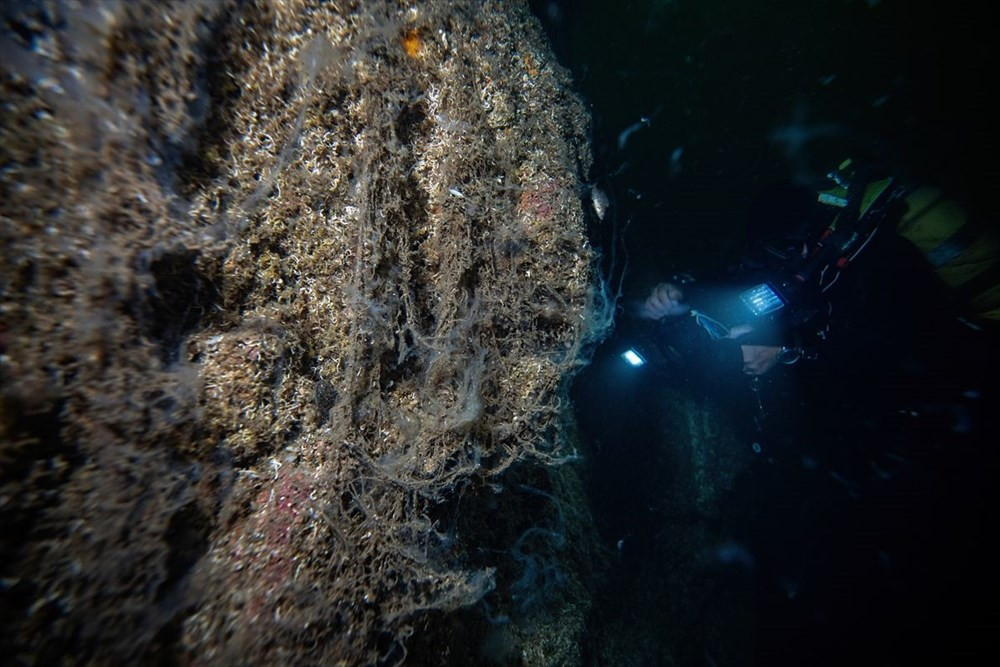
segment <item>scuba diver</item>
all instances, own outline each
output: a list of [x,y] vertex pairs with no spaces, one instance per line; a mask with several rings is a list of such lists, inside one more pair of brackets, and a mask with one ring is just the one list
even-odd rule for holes
[[[617,457],[628,456],[641,462],[606,486],[619,495],[623,479],[680,489],[656,520],[686,527],[701,519],[727,543],[732,538],[753,554],[754,567],[743,569],[753,588],[758,663],[784,665],[773,656],[797,656],[796,664],[848,664],[849,636],[860,645],[881,646],[890,663],[914,637],[938,631],[949,646],[965,645],[964,622],[985,617],[967,610],[991,609],[1000,586],[983,528],[1000,506],[996,482],[1000,469],[996,416],[999,405],[997,323],[1000,319],[1000,243],[992,230],[936,190],[912,186],[845,161],[830,176],[829,188],[810,188],[784,183],[768,187],[750,204],[744,250],[731,268],[707,281],[680,274],[651,288],[636,305],[615,350],[630,364],[647,368],[622,377],[637,378],[625,409],[637,418],[612,420],[617,433],[630,426],[599,469],[615,475]],[[702,488],[719,494],[719,514],[697,518]]]
[[826,379],[856,380],[862,390],[900,390],[924,377],[938,386],[971,383],[970,368],[997,355],[984,336],[1000,318],[1000,290],[993,280],[1000,265],[1000,245],[994,231],[980,226],[937,189],[910,187],[846,160],[828,176],[830,188],[817,192],[783,183],[766,189],[750,208],[747,227],[747,248],[736,267],[720,280],[702,284],[685,275],[656,285],[639,308],[638,317],[656,322],[655,345],[661,358],[674,363],[692,365],[712,383],[737,370],[749,376],[762,421],[761,377],[778,367],[795,365]]

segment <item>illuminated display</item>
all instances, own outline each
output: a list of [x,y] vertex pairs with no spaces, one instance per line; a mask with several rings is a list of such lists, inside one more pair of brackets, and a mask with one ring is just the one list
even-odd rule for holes
[[778,310],[785,305],[778,293],[772,287],[765,282],[744,292],[740,296],[741,300],[750,310],[756,316],[761,316]]

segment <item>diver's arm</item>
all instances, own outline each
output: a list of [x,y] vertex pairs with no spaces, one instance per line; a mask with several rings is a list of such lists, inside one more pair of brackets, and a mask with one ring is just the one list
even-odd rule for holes
[[[654,287],[639,310],[639,317],[652,320],[662,320],[666,318],[675,318],[690,312],[690,306],[684,303],[684,295],[681,289],[672,283],[660,283]],[[731,359],[733,371],[739,366],[739,360],[741,355],[743,372],[752,375],[762,375],[772,369],[778,362],[781,347],[753,344],[740,345],[740,355],[725,354],[722,358]],[[741,330],[737,327],[731,330],[725,339],[735,340],[750,330]]]

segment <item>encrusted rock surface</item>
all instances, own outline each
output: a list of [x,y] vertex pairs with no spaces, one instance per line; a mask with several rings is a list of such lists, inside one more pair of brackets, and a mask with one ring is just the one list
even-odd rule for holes
[[[476,603],[495,585],[495,569],[445,519],[502,491],[495,481],[516,463],[553,464],[573,454],[566,428],[566,383],[608,324],[608,299],[596,275],[581,196],[590,164],[586,114],[524,4],[503,2],[258,2],[29,2],[4,8],[0,65],[0,434],[4,649],[22,663],[232,663],[352,665],[402,662],[415,627],[433,633],[451,611]],[[581,615],[562,632],[582,631]],[[462,516],[465,525],[490,518]]]

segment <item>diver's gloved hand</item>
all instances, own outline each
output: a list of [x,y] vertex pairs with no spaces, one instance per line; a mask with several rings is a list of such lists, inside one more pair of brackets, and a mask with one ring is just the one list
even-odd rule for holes
[[745,374],[757,376],[764,374],[778,364],[780,358],[779,356],[783,348],[771,346],[751,345],[740,345],[743,359],[743,371]]
[[676,285],[669,283],[661,283],[654,287],[649,296],[640,308],[639,316],[646,319],[658,320],[664,317],[686,315],[691,308],[682,302],[684,297],[683,293]]

